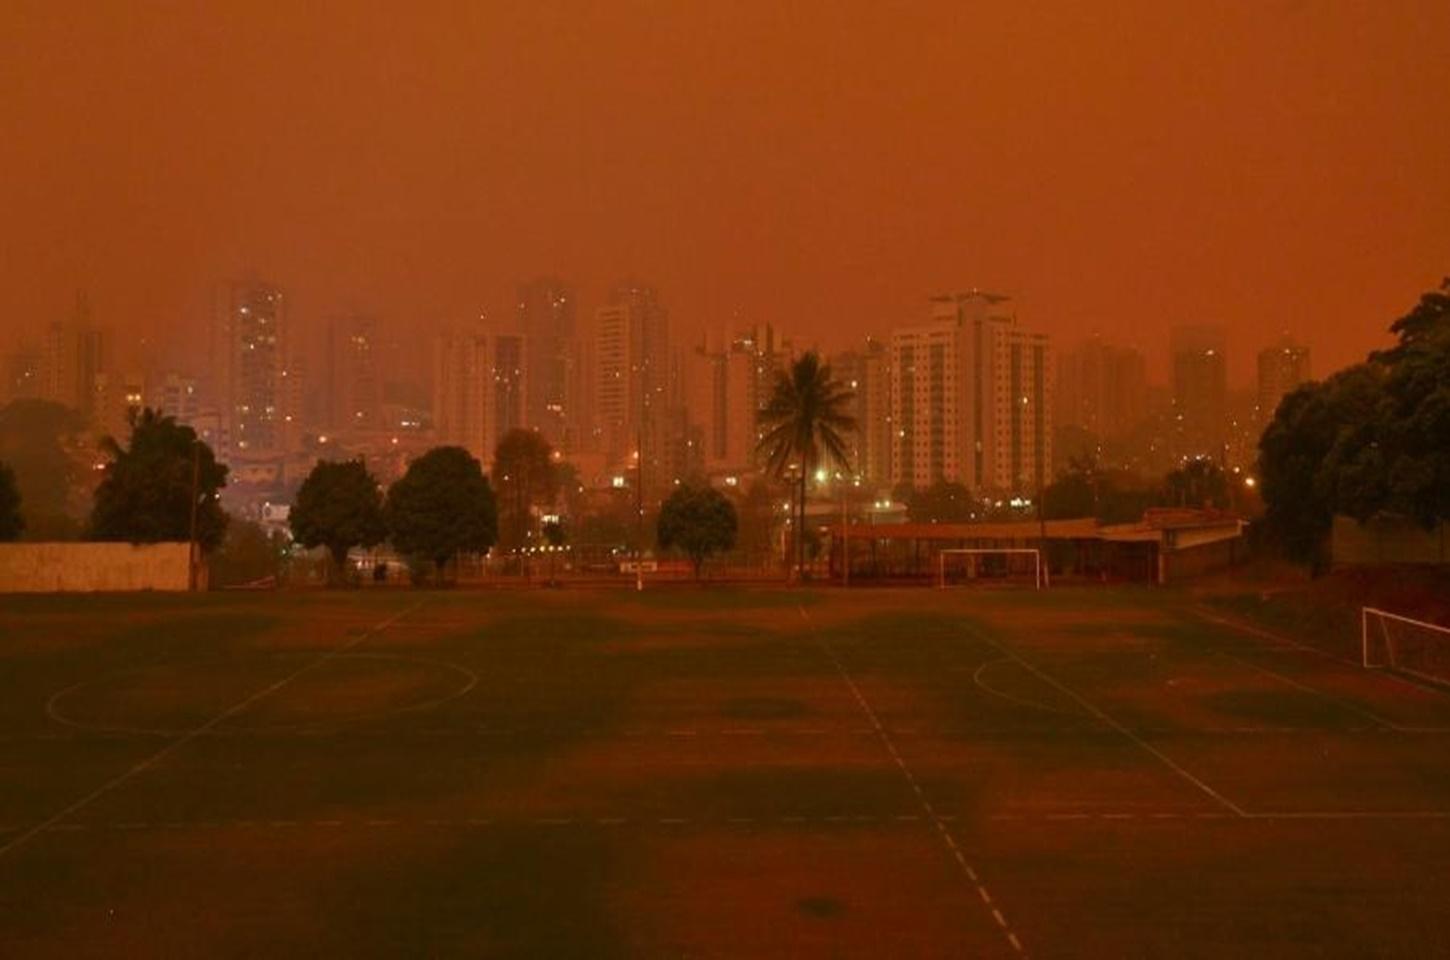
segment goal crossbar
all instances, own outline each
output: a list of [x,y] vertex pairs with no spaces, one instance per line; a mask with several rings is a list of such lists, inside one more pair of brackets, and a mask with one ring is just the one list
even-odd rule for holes
[[1450,627],[1427,622],[1373,607],[1361,607],[1362,665],[1366,668],[1382,668],[1409,674],[1440,685],[1450,684]]
[[1048,575],[1041,561],[1041,550],[1034,548],[943,548],[938,553],[938,588],[946,588],[946,558],[953,555],[974,558],[978,556],[1010,556],[1014,555],[1031,556],[1033,560],[1034,588],[1040,590],[1047,582]]

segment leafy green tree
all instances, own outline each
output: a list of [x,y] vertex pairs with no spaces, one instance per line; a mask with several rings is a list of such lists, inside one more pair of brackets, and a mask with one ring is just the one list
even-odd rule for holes
[[498,500],[500,545],[511,552],[526,546],[532,537],[535,511],[552,504],[559,492],[559,476],[552,447],[538,431],[514,428],[505,434],[495,449],[492,480]]
[[383,513],[391,541],[400,554],[424,557],[434,562],[440,581],[449,558],[460,552],[486,552],[497,539],[497,507],[494,494],[478,460],[460,446],[436,447],[410,463],[405,475],[389,487]]
[[756,416],[763,432],[757,447],[769,475],[783,480],[792,468],[796,469],[797,503],[796,539],[798,572],[803,578],[805,569],[805,509],[807,480],[819,465],[838,465],[850,471],[846,436],[856,429],[855,419],[845,411],[854,394],[850,388],[832,376],[829,365],[823,364],[815,351],[809,351],[794,362],[789,369],[778,374],[768,401]]
[[1445,277],[1438,289],[1422,294],[1416,306],[1392,324],[1390,330],[1398,339],[1397,344],[1388,350],[1372,354],[1370,360],[1393,365],[1413,353],[1423,350],[1433,355],[1444,349],[1447,336],[1450,336],[1450,277]]
[[84,516],[84,502],[90,492],[82,488],[87,475],[85,459],[81,454],[80,438],[86,426],[85,418],[77,411],[53,402],[31,399],[15,400],[0,409],[0,457],[13,469],[20,498],[27,539],[73,539],[81,532],[77,518]]
[[1385,355],[1388,365],[1376,434],[1363,438],[1365,469],[1374,469],[1382,463],[1383,509],[1410,518],[1427,530],[1450,519],[1450,278],[1446,278],[1439,290],[1423,295],[1418,305],[1390,328],[1399,336],[1399,344]]
[[1043,511],[1045,519],[1066,519],[1092,517],[1104,523],[1123,523],[1138,520],[1146,509],[1160,499],[1159,492],[1149,488],[1128,471],[1104,467],[1092,456],[1072,458],[1069,464],[1043,492]]
[[700,578],[704,562],[713,554],[728,551],[735,545],[738,528],[738,519],[734,505],[720,492],[707,486],[684,485],[675,489],[662,505],[657,526],[658,544],[665,549],[673,549],[685,554],[694,564],[696,580]]
[[343,579],[349,550],[356,546],[370,547],[384,540],[388,532],[383,517],[383,499],[378,483],[361,460],[325,461],[317,462],[300,486],[289,515],[289,522],[294,538],[306,548],[325,547],[331,556],[334,581]]
[[1228,482],[1224,471],[1209,458],[1197,457],[1171,471],[1165,478],[1162,495],[1163,504],[1169,506],[1226,508],[1229,502]]
[[1365,364],[1347,369],[1321,383],[1305,384],[1284,397],[1259,441],[1259,488],[1266,507],[1265,524],[1289,558],[1321,568],[1326,560],[1323,549],[1340,493],[1335,472],[1324,468],[1332,453],[1341,461],[1349,454],[1350,445],[1341,434],[1362,434],[1373,419],[1381,391],[1382,372],[1375,367]]
[[966,523],[975,518],[977,506],[969,489],[963,484],[942,479],[923,490],[912,490],[907,499],[907,518],[914,523]]
[[21,499],[14,472],[7,464],[0,462],[0,541],[8,541],[16,539],[24,528],[24,519],[21,512]]
[[1103,478],[1095,460],[1087,457],[1074,457],[1053,482],[1045,487],[1042,492],[1044,519],[1068,519],[1099,516],[1099,502]]
[[1260,488],[1266,507],[1266,525],[1290,556],[1322,569],[1325,560],[1324,543],[1334,515],[1342,514],[1366,521],[1381,513],[1409,517],[1428,530],[1450,519],[1450,282],[1448,278],[1438,290],[1423,294],[1416,306],[1392,325],[1397,344],[1320,383],[1308,384],[1286,397],[1260,439]]
[[131,437],[126,448],[109,436],[102,441],[102,448],[110,458],[102,482],[95,491],[89,534],[95,540],[139,543],[189,540],[194,506],[197,542],[205,554],[215,549],[223,539],[228,518],[219,503],[219,490],[225,485],[228,468],[217,462],[211,448],[197,437],[192,428],[177,423],[175,419],[148,408],[130,413]]
[[625,548],[634,536],[637,522],[637,515],[633,495],[623,490],[609,490],[590,509],[581,509],[573,521],[572,539],[576,546],[599,548]]
[[781,502],[782,492],[778,485],[764,477],[754,479],[742,495],[737,496],[736,504],[739,523],[737,543],[738,550],[753,562],[761,561],[775,556],[778,552],[778,534],[784,519]]

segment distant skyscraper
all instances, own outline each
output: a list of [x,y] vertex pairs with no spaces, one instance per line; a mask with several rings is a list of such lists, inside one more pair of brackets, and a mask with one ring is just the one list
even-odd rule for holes
[[130,416],[133,411],[138,411],[146,404],[144,377],[137,371],[122,372],[111,370],[98,373],[95,378],[95,403],[94,414],[97,425],[103,433],[124,443],[130,432]]
[[713,473],[741,473],[756,466],[755,452],[760,435],[756,416],[769,398],[777,374],[790,364],[793,348],[789,342],[779,337],[771,325],[763,323],[741,329],[711,344],[707,341],[685,353],[681,378],[683,414],[693,441],[700,445],[701,466]]
[[332,431],[375,430],[381,427],[382,384],[379,369],[379,333],[376,318],[364,315],[333,317],[327,324],[326,377],[327,425]]
[[1284,396],[1311,379],[1310,350],[1286,335],[1277,343],[1261,351],[1258,355],[1257,419],[1260,424],[1267,424],[1273,417],[1280,401]]
[[211,347],[212,387],[220,415],[223,444],[231,451],[244,457],[273,456],[283,451],[288,438],[290,407],[300,387],[289,372],[287,312],[283,292],[275,286],[255,281],[230,285],[222,296],[214,316]]
[[571,288],[555,277],[543,277],[519,286],[517,307],[518,325],[529,343],[527,381],[527,422],[556,446],[571,450],[577,440],[577,377],[576,298]]
[[1230,431],[1227,382],[1226,334],[1224,327],[1216,325],[1185,325],[1173,328],[1171,335],[1173,395],[1177,455],[1181,457],[1206,456],[1216,460],[1222,459]]
[[183,424],[191,424],[201,413],[199,387],[196,378],[172,371],[164,374],[150,385],[147,403],[167,416],[171,416]]
[[851,468],[863,482],[876,485],[888,484],[890,480],[891,428],[892,423],[889,356],[887,348],[881,341],[868,338],[863,350],[851,350],[831,358],[832,375],[854,391],[849,409],[856,422],[856,429],[850,436]]
[[435,434],[440,443],[465,447],[488,468],[499,440],[510,430],[523,426],[526,391],[525,341],[521,335],[493,333],[480,325],[448,330],[435,340],[433,411]]
[[97,414],[96,396],[97,378],[104,368],[103,336],[93,325],[88,298],[82,293],[77,296],[75,309],[67,319],[53,321],[46,326],[40,352],[38,394],[41,398],[65,405],[88,416]]
[[940,480],[960,481],[974,490],[1031,495],[1051,479],[1054,375],[1047,336],[1019,328],[1005,296],[975,290],[968,293],[932,297],[930,322],[893,331],[891,347],[892,482],[924,487]]
[[1121,439],[1142,423],[1147,415],[1146,363],[1143,354],[1135,348],[1114,346],[1095,336],[1062,355],[1059,363],[1056,394],[1056,420],[1059,426],[1074,426],[1086,431],[1098,441]]
[[41,378],[41,354],[39,350],[28,346],[22,346],[6,356],[3,371],[3,383],[0,383],[0,403],[7,403],[15,400],[36,398],[40,396]]
[[651,287],[630,281],[614,289],[607,304],[596,310],[595,396],[597,417],[605,454],[615,461],[631,461],[636,454],[644,458],[646,473],[664,476],[671,458],[666,448],[671,432],[668,406],[670,394],[670,360],[667,313]]

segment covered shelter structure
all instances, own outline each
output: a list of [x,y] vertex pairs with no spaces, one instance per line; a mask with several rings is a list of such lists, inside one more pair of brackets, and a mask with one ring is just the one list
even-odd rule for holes
[[1243,538],[1245,522],[1232,514],[1209,510],[1149,509],[1139,522],[1105,525],[1092,518],[954,523],[831,524],[821,529],[829,542],[825,555],[828,576],[841,580],[848,568],[850,580],[930,580],[936,574],[940,551],[954,549],[1040,549],[1052,577],[1124,580],[1159,583],[1227,567],[1242,560],[1246,554]]

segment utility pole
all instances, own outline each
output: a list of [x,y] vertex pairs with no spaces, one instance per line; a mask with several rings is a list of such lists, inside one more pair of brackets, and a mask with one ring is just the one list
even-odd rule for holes
[[1043,466],[1039,456],[1036,466],[1036,508],[1039,527],[1039,567],[1042,572],[1042,577],[1045,581],[1049,575],[1046,559],[1047,555],[1047,537],[1043,498],[1044,485],[1043,480]]

